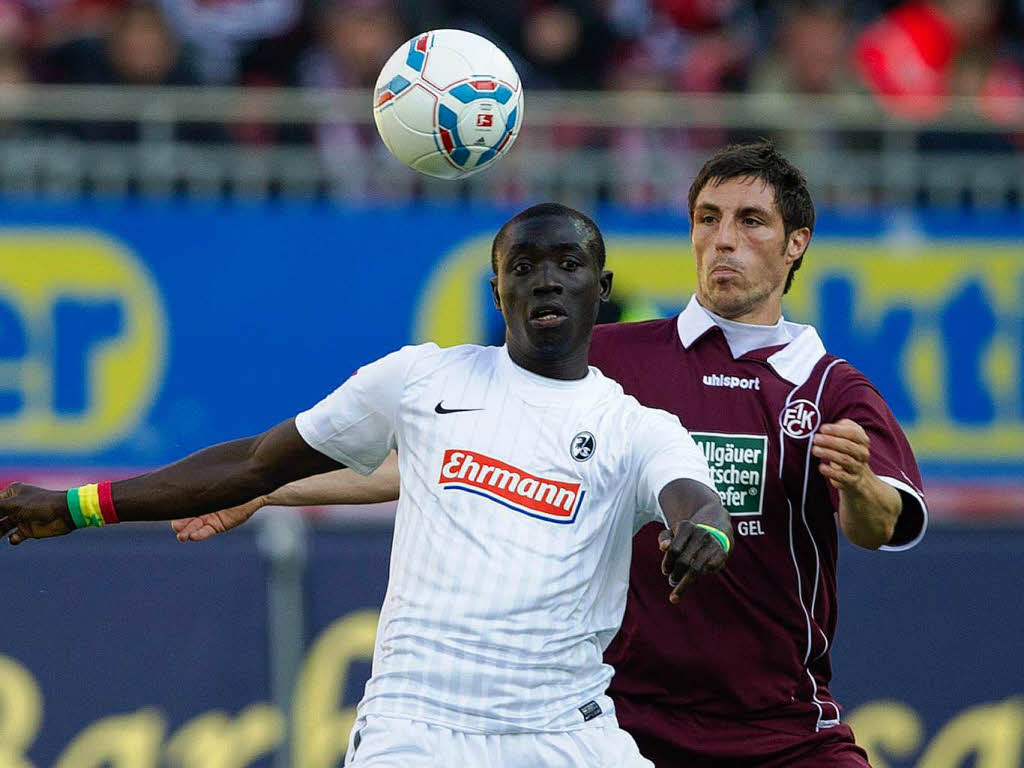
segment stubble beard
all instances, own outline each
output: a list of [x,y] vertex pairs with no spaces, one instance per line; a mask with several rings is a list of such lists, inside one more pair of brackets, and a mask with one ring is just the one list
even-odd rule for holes
[[772,294],[774,286],[762,285],[749,288],[743,286],[732,286],[723,290],[716,290],[712,283],[701,298],[707,309],[726,319],[734,319],[751,313],[760,307]]
[[709,279],[700,298],[702,304],[708,309],[720,317],[730,320],[748,315],[756,311],[769,299],[779,286],[770,284],[766,282],[752,286],[747,284],[745,275],[743,275],[739,284],[730,282],[723,290],[715,290],[714,281]]

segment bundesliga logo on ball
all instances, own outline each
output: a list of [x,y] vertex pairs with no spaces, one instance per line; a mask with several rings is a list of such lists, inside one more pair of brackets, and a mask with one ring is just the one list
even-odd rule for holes
[[523,94],[519,78],[512,64],[502,51],[483,37],[465,31],[444,29],[418,35],[399,48],[383,67],[375,88],[373,113],[378,130],[386,146],[401,162],[422,173],[444,179],[464,178],[486,168],[510,149],[522,124]]

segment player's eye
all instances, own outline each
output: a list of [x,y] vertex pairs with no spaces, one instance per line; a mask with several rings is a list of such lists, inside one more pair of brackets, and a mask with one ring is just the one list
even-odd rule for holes
[[705,224],[712,224],[715,220],[714,216],[708,214],[703,216],[699,218],[700,223]]
[[744,223],[748,226],[759,226],[763,223],[760,220],[753,217],[747,217],[744,219]]
[[515,262],[511,267],[511,272],[516,275],[524,275],[528,273],[530,268],[530,264],[525,261]]
[[563,259],[561,267],[569,271],[574,271],[582,265],[578,260],[569,258],[571,259]]

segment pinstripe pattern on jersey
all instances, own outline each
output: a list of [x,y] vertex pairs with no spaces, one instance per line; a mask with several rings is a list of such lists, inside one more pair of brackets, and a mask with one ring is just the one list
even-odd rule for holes
[[[614,707],[605,693],[613,670],[602,662],[603,651],[617,630],[624,610],[633,531],[658,518],[657,494],[668,481],[685,476],[713,485],[703,456],[674,416],[644,408],[594,368],[585,379],[566,383],[542,378],[513,365],[505,349],[469,346],[446,349],[427,345],[407,348],[365,368],[327,400],[295,420],[305,438],[330,455],[353,458],[366,467],[383,460],[384,439],[371,439],[379,453],[365,458],[344,436],[350,429],[366,439],[365,410],[394,414],[391,421],[378,419],[376,430],[392,430],[391,444],[397,447],[401,482],[387,594],[381,612],[371,677],[358,713],[402,717],[469,732],[490,733],[561,731],[594,726],[601,718],[586,722],[578,708],[592,700],[608,714]],[[455,451],[518,474],[514,498],[494,493],[485,483],[467,484],[472,470],[451,466],[460,487],[441,481]],[[596,436],[597,450],[587,462],[574,461],[569,451],[574,437],[584,430]],[[533,499],[531,479],[555,487],[554,495]],[[467,403],[481,410],[439,414],[434,409],[439,400],[454,410]],[[516,503],[526,514],[513,514],[502,502]]]

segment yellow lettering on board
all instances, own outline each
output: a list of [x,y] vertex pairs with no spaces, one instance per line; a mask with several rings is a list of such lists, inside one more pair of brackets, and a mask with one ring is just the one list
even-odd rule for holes
[[29,671],[17,661],[0,654],[0,768],[33,768],[31,764],[24,755],[32,745],[38,733],[42,719],[43,701],[39,687]]
[[372,659],[379,614],[377,610],[363,610],[348,614],[323,631],[310,650],[297,679],[293,701],[293,768],[335,768],[347,750],[349,735],[355,720],[355,707],[338,708],[339,701],[344,692],[350,666],[353,661]]
[[244,768],[258,759],[274,752],[282,743],[285,733],[285,718],[278,710],[268,704],[254,704],[243,710],[235,719],[223,712],[215,711],[202,714],[183,724],[166,745],[165,755],[168,763],[176,768]]
[[73,739],[57,761],[55,768],[157,768],[165,730],[165,719],[157,710],[145,709],[132,714],[105,717],[88,726]]
[[863,705],[849,715],[846,719],[854,732],[857,743],[868,753],[869,761],[873,768],[889,768],[888,758],[903,761],[910,757],[920,746],[924,738],[924,725],[919,715],[905,703],[889,700],[879,700]]
[[1024,755],[1024,700],[1013,698],[1000,702],[980,704],[965,710],[949,721],[934,737],[917,764],[917,768],[957,768],[965,763],[969,757],[975,758],[969,763],[976,768],[1018,768]]
[[[164,375],[168,331],[162,298],[154,279],[140,258],[123,244],[101,233],[79,230],[0,228],[0,307],[15,319],[17,335],[26,352],[16,359],[0,359],[0,380],[6,393],[18,395],[20,404],[15,411],[0,417],[0,443],[6,451],[55,453],[80,450],[84,444],[97,451],[116,442],[138,427],[157,394]],[[95,336],[83,336],[83,317],[96,317],[98,312],[104,319]],[[68,411],[58,395],[70,386],[77,390],[73,407]],[[63,370],[55,358],[57,348],[63,349],[63,359],[78,361]]]

